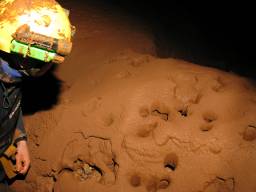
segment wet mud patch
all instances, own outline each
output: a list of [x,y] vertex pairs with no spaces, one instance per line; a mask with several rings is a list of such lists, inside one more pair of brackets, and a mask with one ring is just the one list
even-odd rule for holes
[[62,166],[66,169],[72,170],[73,175],[79,180],[83,181],[87,179],[94,179],[98,182],[102,184],[114,184],[116,180],[117,171],[119,166],[115,159],[116,157],[112,150],[112,145],[110,140],[101,138],[93,137],[88,137],[88,138],[71,142],[66,148],[63,154],[62,162]]

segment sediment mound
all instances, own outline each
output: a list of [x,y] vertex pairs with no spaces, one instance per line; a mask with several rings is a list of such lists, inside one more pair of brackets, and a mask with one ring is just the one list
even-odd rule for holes
[[45,122],[45,127],[41,131],[40,136],[36,130],[30,132],[32,140],[37,143],[33,153],[34,159],[32,173],[27,177],[30,183],[37,183],[37,190],[72,191],[84,191],[88,189],[92,191],[193,191],[197,192],[224,191],[252,191],[256,188],[254,180],[256,171],[255,161],[256,157],[255,149],[256,145],[256,89],[252,82],[234,75],[172,59],[160,59],[128,51],[121,53],[102,64],[101,68],[91,73],[87,76],[80,77],[79,81],[64,92],[65,96],[59,106],[50,112],[44,112],[37,115],[41,122]]

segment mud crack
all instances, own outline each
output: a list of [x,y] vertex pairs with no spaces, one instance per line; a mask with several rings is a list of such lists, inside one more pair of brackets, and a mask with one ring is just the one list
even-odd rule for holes
[[152,113],[152,115],[157,116],[158,116],[162,119],[166,121],[168,121],[169,115],[168,113],[163,113],[156,109],[157,110],[153,110]]

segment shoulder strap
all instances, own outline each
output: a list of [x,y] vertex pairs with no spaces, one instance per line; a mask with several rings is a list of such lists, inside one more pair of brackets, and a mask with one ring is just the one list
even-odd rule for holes
[[1,82],[1,86],[2,86],[4,92],[3,93],[2,107],[6,109],[9,109],[7,115],[1,119],[0,126],[0,128],[4,127],[4,126],[6,122],[7,121],[13,118],[18,111],[19,108],[21,104],[21,94],[19,90],[17,91],[17,95],[14,99],[16,100],[14,102],[10,101],[10,97],[9,97],[15,89],[15,87],[10,87],[8,90],[3,83],[4,82]]

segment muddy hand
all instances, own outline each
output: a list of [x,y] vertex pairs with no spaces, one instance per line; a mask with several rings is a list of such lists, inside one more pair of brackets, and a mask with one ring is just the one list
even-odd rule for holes
[[30,164],[30,159],[29,152],[28,148],[27,143],[26,141],[20,141],[17,143],[17,147],[16,162],[16,168],[18,173],[24,174],[28,171]]

